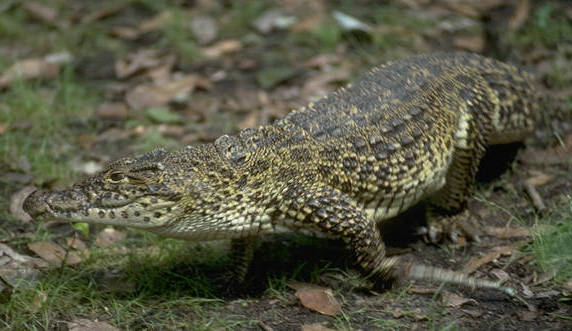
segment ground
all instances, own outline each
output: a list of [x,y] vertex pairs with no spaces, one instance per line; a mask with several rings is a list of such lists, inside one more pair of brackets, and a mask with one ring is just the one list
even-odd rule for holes
[[[572,329],[572,89],[572,6],[566,1],[498,0],[302,1],[110,0],[98,2],[62,0],[30,1],[11,0],[0,4],[0,309],[0,327],[7,329],[261,329],[265,330],[478,329]],[[432,246],[413,234],[423,217],[422,205],[382,226],[391,253],[411,260],[467,272],[477,277],[506,281],[519,291],[519,300],[494,291],[475,291],[428,283],[395,284],[391,289],[376,289],[354,269],[352,258],[340,242],[298,236],[270,236],[263,239],[255,254],[255,263],[240,289],[228,289],[219,282],[229,263],[226,254],[228,242],[192,243],[163,239],[139,231],[33,221],[21,211],[22,198],[34,188],[60,188],[101,168],[108,161],[161,146],[171,149],[212,140],[221,135],[235,133],[242,128],[263,125],[348,82],[376,64],[418,53],[461,50],[479,53],[522,66],[536,74],[546,101],[537,131],[522,144],[493,148],[483,163],[469,211],[482,233],[480,242],[456,241]]]

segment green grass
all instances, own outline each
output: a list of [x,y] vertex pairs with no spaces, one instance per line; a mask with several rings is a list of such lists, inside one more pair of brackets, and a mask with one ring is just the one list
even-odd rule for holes
[[8,131],[0,137],[0,157],[9,164],[14,163],[21,157],[25,157],[30,161],[32,174],[40,181],[57,178],[70,178],[69,166],[61,161],[62,156],[73,152],[73,142],[75,134],[70,131],[68,125],[75,124],[88,117],[91,108],[96,98],[85,88],[75,81],[70,70],[64,69],[62,74],[55,79],[44,84],[36,82],[17,82],[3,96],[0,106],[0,122],[8,125]]
[[[238,322],[222,320],[216,316],[207,316],[202,313],[203,307],[216,308],[220,301],[212,295],[212,285],[202,271],[210,269],[222,270],[219,250],[211,248],[201,249],[184,242],[175,240],[165,240],[146,234],[141,237],[129,239],[124,242],[131,250],[126,254],[113,247],[90,249],[90,257],[75,267],[65,266],[52,268],[43,272],[37,281],[20,283],[15,289],[8,303],[0,306],[0,328],[23,329],[53,329],[60,320],[69,320],[71,316],[92,319],[106,320],[113,325],[138,328],[169,328],[185,326],[191,321],[200,329],[207,325],[224,325]],[[180,261],[191,261],[200,265],[184,264]],[[154,247],[153,252],[149,253],[149,247]]]
[[572,278],[572,238],[572,197],[568,196],[565,204],[559,208],[553,210],[549,215],[538,220],[538,225],[549,225],[549,229],[545,229],[541,226],[538,227],[533,236],[534,240],[528,249],[534,254],[536,261],[545,272],[553,273],[554,277],[557,282],[564,282]]
[[562,10],[551,3],[546,3],[539,7],[533,14],[533,18],[526,23],[524,27],[511,36],[511,41],[523,47],[532,47],[541,44],[548,47],[556,47],[559,45],[572,42],[572,21],[566,17]]

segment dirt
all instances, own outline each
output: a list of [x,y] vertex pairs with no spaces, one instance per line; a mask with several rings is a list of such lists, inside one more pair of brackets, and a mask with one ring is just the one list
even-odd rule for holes
[[[509,273],[508,285],[533,293],[520,301],[494,291],[474,291],[423,283],[398,284],[390,291],[375,289],[365,281],[352,282],[352,258],[340,242],[285,236],[271,236],[263,240],[256,252],[253,266],[242,289],[232,294],[223,287],[215,285],[214,292],[196,294],[223,299],[223,305],[204,305],[200,313],[189,311],[183,306],[173,312],[178,321],[172,328],[185,328],[185,322],[194,318],[221,319],[229,323],[231,329],[295,330],[308,325],[351,330],[439,328],[505,330],[572,329],[572,305],[569,297],[565,300],[562,288],[551,281],[536,284],[543,273],[529,253],[520,251],[532,241],[531,236],[501,238],[484,232],[479,243],[462,241],[454,244],[429,245],[413,232],[423,219],[423,211],[420,207],[385,225],[384,236],[392,251],[399,252],[404,259],[458,270],[498,248],[514,245],[514,249],[478,267],[472,276],[495,279],[495,273]],[[411,29],[395,32],[410,35],[411,44],[406,47],[398,45],[380,55],[360,57],[359,46],[342,39],[338,45],[318,58],[311,46],[303,47],[285,38],[285,30],[278,30],[267,34],[253,32],[249,26],[243,34],[252,34],[250,43],[242,41],[240,50],[194,63],[177,59],[167,71],[198,75],[199,79],[186,99],[173,98],[161,106],[183,117],[186,123],[148,122],[143,109],[129,109],[130,120],[139,120],[144,130],[127,126],[125,119],[92,117],[77,123],[66,123],[66,128],[89,148],[76,150],[83,160],[104,161],[139,151],[137,144],[151,129],[160,130],[178,146],[188,143],[208,142],[225,133],[234,133],[242,127],[266,124],[304,103],[318,91],[334,89],[366,69],[374,57],[377,62],[418,52],[466,50],[466,31],[440,30],[431,27],[419,32]],[[539,70],[550,105],[546,122],[523,144],[500,148],[490,153],[480,172],[475,197],[470,202],[470,210],[480,228],[511,226],[532,226],[539,212],[523,189],[523,182],[538,173],[550,174],[553,179],[536,188],[547,208],[544,215],[563,206],[571,193],[570,163],[563,161],[550,164],[534,163],[523,151],[561,155],[553,151],[558,142],[553,133],[565,140],[572,134],[569,81],[559,86],[544,69],[560,56],[555,54],[571,44],[560,44],[528,48],[505,38],[503,18],[512,17],[524,1],[511,1],[489,8],[460,1],[395,1],[396,8],[423,15],[438,15],[443,11],[450,11],[451,22],[470,18],[482,34],[477,33],[475,51],[491,56],[520,63],[533,70]],[[126,54],[116,54],[108,50],[100,50],[81,56],[75,63],[75,79],[102,91],[102,103],[123,102],[124,95],[149,78],[145,76],[161,65],[144,67],[131,77],[121,80],[116,78],[115,65]],[[342,304],[342,312],[335,317],[323,315],[302,306],[291,288],[280,289],[277,293],[269,289],[269,278],[309,282],[333,289],[335,296]],[[11,234],[0,241],[15,247],[22,253],[31,254],[23,245],[22,238],[35,231],[37,225],[1,220],[4,232]],[[135,6],[122,9],[107,18],[110,27],[133,26],[152,17],[153,13]],[[164,272],[167,279],[174,274],[193,273],[215,278],[223,274],[224,264],[214,268],[186,262]],[[125,44],[129,55],[158,41],[157,31],[148,31],[133,39],[116,39]],[[292,69],[266,88],[260,87],[256,74],[278,65]],[[571,11],[564,1],[535,1],[529,10],[525,22],[533,20],[538,9],[547,4],[561,9],[567,20],[572,20]],[[336,67],[352,73],[334,78],[318,86],[304,83]],[[147,322],[134,321],[119,328],[143,328],[162,317],[161,312],[149,312],[143,317]],[[3,185],[1,199],[7,199],[24,185],[11,181]],[[171,45],[145,60],[161,62],[177,50]],[[359,1],[355,13],[367,13],[369,1]],[[203,1],[177,1],[185,8],[194,8]],[[449,301],[453,293],[467,300],[460,304]],[[572,56],[568,53],[562,56],[569,69]],[[52,230],[54,234],[72,231],[66,227]],[[94,131],[81,139],[85,126]],[[53,322],[52,328],[66,328],[61,322]],[[12,171],[12,166],[2,162],[3,171]],[[321,65],[303,66],[310,59]],[[221,1],[222,13],[229,2]],[[335,0],[326,7],[337,8]],[[134,282],[135,290],[145,285]],[[524,224],[515,223],[515,218],[524,220]],[[102,274],[95,279],[102,280],[107,276]],[[110,292],[119,297],[127,294]]]

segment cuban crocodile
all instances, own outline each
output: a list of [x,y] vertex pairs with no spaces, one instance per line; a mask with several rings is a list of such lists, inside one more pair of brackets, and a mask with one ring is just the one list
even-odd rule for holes
[[34,218],[106,224],[144,229],[162,236],[195,241],[231,239],[231,254],[237,279],[244,278],[253,253],[255,238],[260,235],[285,231],[295,231],[343,239],[355,255],[357,264],[368,274],[381,279],[425,279],[510,291],[496,282],[470,277],[461,273],[415,263],[405,263],[398,257],[387,257],[377,223],[396,215],[422,200],[427,201],[429,224],[454,226],[465,210],[478,165],[488,145],[519,141],[532,132],[539,116],[539,96],[532,75],[514,66],[477,55],[462,53],[441,54],[415,56],[376,67],[355,82],[295,111],[267,126],[242,130],[236,135],[223,135],[212,143],[191,145],[179,151],[155,150],[137,157],[128,157],[110,163],[100,172],[63,191],[36,191],[25,200],[24,208]]

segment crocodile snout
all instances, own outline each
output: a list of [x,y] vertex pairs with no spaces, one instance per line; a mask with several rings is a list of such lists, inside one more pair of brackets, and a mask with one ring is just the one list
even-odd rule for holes
[[86,195],[75,190],[63,191],[49,191],[37,190],[28,196],[24,202],[23,207],[26,212],[34,219],[46,217],[55,217],[64,212],[77,212],[80,208],[86,204],[87,199]]

